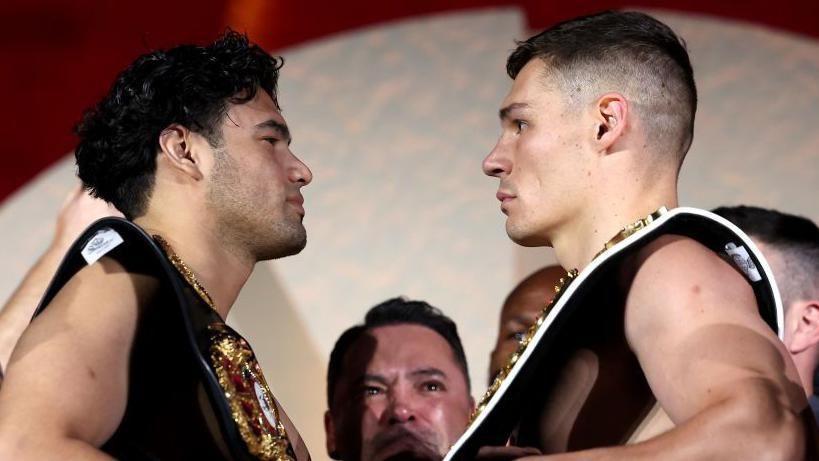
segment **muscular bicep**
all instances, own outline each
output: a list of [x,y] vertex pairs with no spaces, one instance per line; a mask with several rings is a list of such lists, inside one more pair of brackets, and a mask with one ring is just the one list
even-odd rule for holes
[[711,407],[732,399],[746,399],[739,408],[762,412],[784,410],[799,413],[806,402],[796,372],[784,347],[758,314],[756,301],[750,285],[740,274],[714,254],[694,241],[678,237],[663,237],[644,250],[644,257],[631,283],[626,306],[626,332],[629,341],[659,402],[677,425]]
[[127,399],[128,368],[130,351],[136,326],[140,299],[150,295],[155,289],[155,281],[147,277],[127,273],[115,262],[105,259],[82,270],[66,284],[43,313],[34,320],[21,339],[12,356],[0,398],[0,430],[13,430],[21,434],[80,440],[99,447],[112,435],[123,415]]

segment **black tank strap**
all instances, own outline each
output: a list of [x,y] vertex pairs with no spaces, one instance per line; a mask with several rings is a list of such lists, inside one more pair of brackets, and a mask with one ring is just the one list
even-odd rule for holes
[[192,303],[200,302],[168,260],[159,246],[143,229],[131,222],[121,218],[110,217],[100,219],[87,228],[72,245],[61,263],[46,292],[32,318],[34,318],[47,308],[56,295],[72,277],[88,264],[82,254],[83,250],[99,232],[109,229],[115,231],[124,241],[104,255],[115,259],[129,271],[148,274],[158,278],[161,285],[174,297],[178,315],[165,316],[167,321],[178,322],[180,334],[185,336],[190,359],[196,364],[223,435],[234,459],[238,460],[251,459],[233,421],[228,403],[208,360],[205,355],[208,341],[201,333],[203,323],[208,322],[192,308]]

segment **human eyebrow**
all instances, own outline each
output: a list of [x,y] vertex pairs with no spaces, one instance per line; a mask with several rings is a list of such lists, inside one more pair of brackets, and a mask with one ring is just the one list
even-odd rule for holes
[[513,111],[528,108],[530,104],[524,103],[512,103],[499,110],[499,118],[503,121],[510,118],[510,113]]
[[369,374],[365,374],[358,380],[360,385],[366,382],[375,382],[381,384],[385,386],[389,384],[386,378],[380,375]]
[[256,129],[271,129],[276,131],[288,142],[288,146],[292,141],[292,139],[288,127],[284,124],[272,119],[269,119],[256,125]]
[[410,374],[411,377],[437,377],[445,379],[448,377],[442,370],[432,367],[427,368],[423,368],[412,371]]

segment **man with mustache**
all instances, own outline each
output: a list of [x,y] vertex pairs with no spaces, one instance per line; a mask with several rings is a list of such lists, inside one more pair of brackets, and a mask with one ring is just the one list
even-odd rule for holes
[[454,323],[437,309],[424,302],[395,297],[368,310],[363,324],[351,327],[339,337],[331,354],[328,369],[328,409],[324,418],[328,453],[333,459],[346,461],[423,460],[440,460],[466,426],[474,404],[471,395],[465,355]]

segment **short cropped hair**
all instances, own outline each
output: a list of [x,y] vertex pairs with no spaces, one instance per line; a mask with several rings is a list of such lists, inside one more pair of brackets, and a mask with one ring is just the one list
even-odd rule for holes
[[469,390],[470,383],[467,363],[465,353],[455,323],[438,309],[423,301],[409,300],[403,297],[396,297],[383,302],[373,307],[367,312],[363,324],[356,325],[346,330],[336,342],[329,359],[327,379],[327,390],[328,408],[332,408],[337,384],[343,373],[343,363],[348,350],[365,334],[371,330],[383,326],[407,324],[424,326],[433,330],[446,340],[450,347],[456,362],[462,372]]
[[571,104],[590,101],[609,91],[623,92],[636,111],[647,132],[647,137],[659,150],[676,154],[679,166],[691,145],[697,101],[697,94],[692,68],[684,41],[665,24],[643,13],[607,11],[562,22],[524,41],[517,42],[517,47],[507,59],[507,73],[514,80],[524,66],[534,58],[542,60],[546,66],[546,81],[555,83]]
[[762,243],[768,248],[778,253],[781,264],[780,273],[774,274],[785,308],[800,300],[816,299],[819,295],[819,226],[806,218],[773,210],[750,206],[718,207],[712,212],[723,217],[737,226],[754,239]]
[[208,46],[184,45],[148,53],[139,57],[117,77],[107,95],[95,106],[86,112],[76,131],[80,139],[75,151],[79,177],[91,194],[114,204],[129,220],[144,214],[153,188],[160,133],[172,124],[177,123],[205,136],[211,145],[218,146],[221,141],[221,123],[229,103],[242,104],[254,98],[258,90],[264,91],[276,102],[278,73],[283,63],[283,59],[271,56],[241,34],[229,30],[220,38]]

